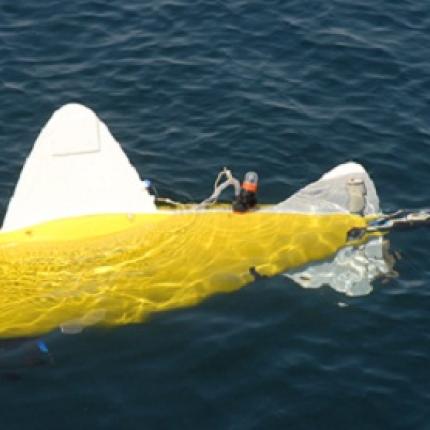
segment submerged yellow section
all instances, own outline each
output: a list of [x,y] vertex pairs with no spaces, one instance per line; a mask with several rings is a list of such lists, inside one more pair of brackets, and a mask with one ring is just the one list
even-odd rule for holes
[[346,214],[318,215],[259,212],[241,215],[226,211],[175,211],[131,216],[123,215],[100,215],[55,221],[14,232],[0,234],[0,337],[28,336],[41,334],[60,326],[67,327],[85,326],[97,323],[105,325],[118,325],[140,322],[153,312],[192,305],[215,293],[234,290],[254,280],[249,268],[254,268],[259,274],[271,276],[312,261],[326,258],[345,245],[347,233],[351,228],[364,227],[367,223],[362,217]]

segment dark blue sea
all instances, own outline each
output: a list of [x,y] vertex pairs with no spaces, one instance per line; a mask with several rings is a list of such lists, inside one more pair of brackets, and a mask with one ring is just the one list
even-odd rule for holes
[[[340,0],[158,0],[111,2],[99,0],[1,1],[0,6],[0,210],[3,217],[22,165],[40,130],[55,109],[68,102],[79,102],[91,107],[108,126],[144,179],[151,178],[161,194],[182,201],[200,201],[210,194],[217,172],[226,165],[239,176],[251,169],[260,172],[260,202],[277,203],[339,163],[351,160],[363,163],[376,183],[383,210],[430,207],[430,3],[424,1]],[[144,324],[112,329],[90,328],[73,337],[54,332],[43,338],[51,354],[49,363],[26,359],[26,354],[7,347],[8,358],[0,358],[0,430],[138,429],[430,429],[430,268],[429,263],[430,229],[391,234],[391,247],[403,256],[396,265],[399,276],[386,282],[376,281],[371,295],[351,298],[327,288],[307,290],[282,277],[260,279],[237,292],[215,296],[195,307],[156,315]]]

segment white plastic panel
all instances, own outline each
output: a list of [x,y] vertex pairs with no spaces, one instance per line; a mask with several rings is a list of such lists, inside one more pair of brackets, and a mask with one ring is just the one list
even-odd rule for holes
[[[57,111],[57,120],[52,122],[49,127],[45,132],[45,139],[50,144],[52,156],[66,156],[83,154],[97,152],[101,151],[99,128],[100,121],[94,113],[89,114],[88,109],[77,109],[73,108],[73,115],[72,109],[68,108]],[[68,117],[63,119],[59,120],[63,115]]]
[[347,186],[349,179],[359,179],[363,181],[366,190],[364,215],[379,213],[379,199],[373,182],[365,170],[359,163],[349,162],[337,166],[322,176],[319,180],[308,185],[300,190],[284,201],[272,207],[271,210],[282,212],[324,213],[349,212],[348,207],[349,196]]
[[97,117],[93,111],[79,104],[68,104],[56,111],[42,130],[24,166],[3,223],[3,230],[12,230],[55,219],[92,214],[111,213],[131,213],[154,212],[156,208],[152,197],[143,186],[136,170],[131,164],[119,144],[113,137],[104,123]]

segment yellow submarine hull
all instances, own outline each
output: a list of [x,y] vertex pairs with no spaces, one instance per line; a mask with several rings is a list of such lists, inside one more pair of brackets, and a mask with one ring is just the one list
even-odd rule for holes
[[366,219],[352,214],[306,214],[260,211],[244,214],[218,209],[205,211],[159,211],[152,214],[128,215],[94,215],[53,221],[16,231],[0,233],[0,337],[36,336],[60,327],[71,330],[95,324],[114,326],[141,322],[153,313],[193,305],[216,293],[233,291],[253,281],[255,273],[265,276],[272,276],[311,262],[328,258],[346,245],[348,230],[366,227]]

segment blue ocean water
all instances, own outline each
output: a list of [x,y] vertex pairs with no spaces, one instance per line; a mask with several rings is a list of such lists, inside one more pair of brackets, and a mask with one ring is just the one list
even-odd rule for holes
[[[430,159],[430,5],[423,1],[298,0],[153,0],[110,3],[98,0],[28,2],[21,0],[0,3],[0,82],[2,101],[0,108],[0,210],[3,215],[23,163],[42,125],[56,108],[71,101],[87,104],[108,124],[142,177],[152,178],[161,194],[185,201],[199,201],[208,196],[218,170],[227,165],[239,176],[251,168],[260,172],[260,202],[278,202],[340,162],[354,160],[363,164],[375,180],[384,210],[430,207],[428,192]],[[53,358],[48,366],[32,366],[10,359],[0,371],[0,429],[189,429],[196,428],[213,429],[430,429],[430,331],[430,270],[428,264],[429,231],[424,230],[392,235],[392,247],[404,256],[395,266],[400,276],[386,283],[376,282],[373,294],[351,299],[329,289],[305,290],[284,278],[260,279],[236,293],[216,296],[193,308],[157,315],[145,324],[115,329],[89,329],[74,337],[53,333],[44,338]]]

